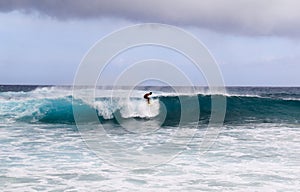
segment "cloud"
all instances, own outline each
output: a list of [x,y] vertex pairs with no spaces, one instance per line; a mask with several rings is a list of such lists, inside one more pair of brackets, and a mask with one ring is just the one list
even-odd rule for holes
[[28,13],[37,12],[59,19],[82,19],[108,17],[114,17],[127,19],[140,22],[159,22],[178,25],[186,25],[209,29],[223,33],[230,33],[244,35],[264,35],[287,36],[300,36],[300,1],[296,0],[270,0],[266,1],[256,0],[21,0],[11,0],[7,1],[0,1],[0,11],[7,12],[15,10],[19,10]]

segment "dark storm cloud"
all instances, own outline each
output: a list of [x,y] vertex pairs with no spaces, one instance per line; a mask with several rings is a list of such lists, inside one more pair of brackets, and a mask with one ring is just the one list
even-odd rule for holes
[[0,11],[7,12],[15,10],[19,10],[27,13],[38,12],[59,19],[81,19],[90,18],[113,17],[122,18],[142,22],[159,22],[180,25],[187,25],[205,28],[221,32],[228,32],[236,34],[253,35],[267,35],[290,36],[300,36],[300,1],[296,0],[209,0],[205,1],[197,0],[105,0],[0,0]]

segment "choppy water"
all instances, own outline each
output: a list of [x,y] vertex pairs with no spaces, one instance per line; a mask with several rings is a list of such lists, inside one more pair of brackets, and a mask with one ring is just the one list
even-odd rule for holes
[[[204,154],[200,150],[198,144],[202,142],[210,114],[210,107],[211,95],[207,89],[199,89],[198,94],[189,95],[187,91],[179,94],[174,93],[167,89],[148,87],[143,89],[155,90],[150,112],[142,97],[144,90],[135,90],[130,101],[117,98],[110,100],[106,91],[101,91],[93,105],[72,97],[72,91],[66,87],[44,87],[2,86],[0,96],[0,191],[133,191],[244,191],[300,191],[300,133],[299,129],[300,111],[300,88],[227,88],[227,95],[217,95],[227,99],[227,111],[223,127],[213,145]],[[77,127],[74,120],[72,108],[72,99],[74,105],[80,106],[82,111],[93,108],[111,139],[118,143],[122,147],[110,150],[112,157],[124,154],[125,149],[142,152],[147,150],[157,154],[161,152],[159,147],[162,142],[169,140],[177,129],[181,111],[178,95],[185,100],[188,106],[190,97],[196,97],[200,104],[200,110],[199,125],[195,127],[195,122],[184,123],[184,129],[196,131],[192,141],[183,147],[180,154],[172,156],[168,162],[149,167],[130,169],[120,166],[105,156],[100,156],[88,147]],[[129,122],[128,126],[147,127],[153,131],[148,134],[141,134],[129,132],[123,129],[115,115]],[[160,104],[164,104],[168,112],[165,119],[156,118],[162,112]],[[93,130],[94,122],[89,122],[88,117],[84,117],[86,128]],[[192,104],[188,108],[192,113],[193,109]],[[138,157],[132,157],[128,160],[133,161]]]

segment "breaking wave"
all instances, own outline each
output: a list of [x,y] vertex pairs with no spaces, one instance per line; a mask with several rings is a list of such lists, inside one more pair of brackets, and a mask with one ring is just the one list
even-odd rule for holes
[[[134,97],[129,99],[121,98],[111,98],[107,96],[97,97],[93,104],[89,104],[79,99],[73,98],[71,90],[60,88],[46,87],[27,91],[12,91],[0,92],[0,120],[4,123],[15,122],[17,121],[31,123],[46,123],[50,124],[54,123],[71,124],[75,123],[73,112],[73,108],[75,105],[82,115],[82,119],[87,122],[90,120],[88,116],[84,117],[86,112],[94,109],[100,121],[104,123],[108,122],[117,123],[116,116],[126,119],[132,118],[146,120],[158,117],[162,112],[163,107],[167,111],[163,125],[178,124],[180,120],[182,109],[180,103],[184,100],[186,110],[192,113],[199,109],[193,102],[196,96],[200,106],[200,122],[207,123],[209,120],[211,112],[211,95],[207,94],[196,94],[191,95],[187,94],[178,95],[167,93],[160,93],[153,97],[151,101],[151,105],[148,105],[142,97]],[[214,95],[214,97],[226,97],[227,102],[226,115],[224,123],[275,122],[285,122],[298,123],[300,118],[300,102],[297,97],[285,94],[282,98],[274,96],[275,94],[265,96],[253,95],[246,95],[229,94],[225,95]],[[138,92],[136,95],[142,94]]]

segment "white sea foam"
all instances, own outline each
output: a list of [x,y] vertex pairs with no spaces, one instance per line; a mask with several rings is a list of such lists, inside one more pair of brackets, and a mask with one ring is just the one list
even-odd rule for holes
[[119,111],[122,117],[125,118],[139,117],[140,118],[148,118],[157,116],[159,113],[160,105],[158,100],[157,99],[151,100],[151,104],[150,105],[143,99],[121,99],[119,98],[118,100],[114,99],[115,100],[104,100],[96,101],[93,106],[97,109],[99,116],[101,116],[105,119],[109,119],[113,118],[113,113],[117,111]]
[[[242,126],[230,126],[223,129],[215,143],[205,154],[199,154],[196,144],[202,141],[202,130],[190,143],[189,148],[168,163],[153,168],[130,170],[116,166],[98,157],[86,147],[78,132],[72,130],[70,126],[53,125],[45,127],[33,125],[17,125],[1,127],[0,142],[1,178],[0,191],[33,191],[37,190],[44,191],[54,190],[61,191],[139,191],[143,190],[150,191],[272,191],[298,191],[300,186],[299,160],[300,156],[299,147],[299,126],[271,124],[249,124]],[[120,156],[121,152],[125,148],[141,152],[155,144],[167,139],[174,129],[162,129],[152,134],[138,136],[134,134],[113,134],[114,139],[119,142],[120,146],[112,156]],[[154,151],[160,151],[158,146]]]
[[147,104],[144,100],[138,99],[140,100],[135,100],[123,101],[121,111],[122,117],[126,118],[135,117],[148,118],[157,116],[159,114],[160,104],[158,100],[157,99],[153,100],[151,100],[151,104]]

